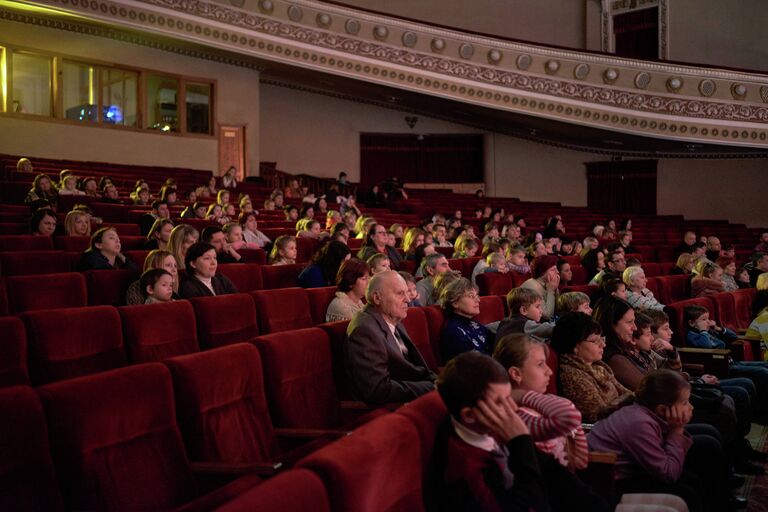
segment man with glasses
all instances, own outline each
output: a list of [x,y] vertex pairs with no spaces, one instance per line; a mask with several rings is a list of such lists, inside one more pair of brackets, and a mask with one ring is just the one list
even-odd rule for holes
[[589,283],[591,285],[596,285],[600,286],[603,282],[609,279],[622,279],[623,272],[626,268],[626,261],[623,251],[616,251],[609,254],[606,258],[606,268],[602,269]]

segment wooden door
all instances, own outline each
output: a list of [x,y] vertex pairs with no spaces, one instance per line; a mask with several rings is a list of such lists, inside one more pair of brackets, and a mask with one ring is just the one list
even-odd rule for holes
[[245,151],[245,125],[222,125],[220,124],[218,128],[219,138],[219,168],[216,174],[221,177],[232,165],[237,169],[237,177],[238,181],[243,181],[247,175],[245,167],[246,158]]

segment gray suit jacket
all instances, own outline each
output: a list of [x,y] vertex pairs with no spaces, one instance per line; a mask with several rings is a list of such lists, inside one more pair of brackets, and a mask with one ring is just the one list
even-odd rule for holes
[[382,316],[372,306],[368,305],[357,314],[349,324],[343,353],[346,372],[349,377],[353,394],[356,398],[371,404],[381,404],[395,402],[407,402],[434,389],[434,381],[436,377],[428,368],[423,358],[400,323],[396,328],[408,351],[407,357],[403,357],[396,340]]

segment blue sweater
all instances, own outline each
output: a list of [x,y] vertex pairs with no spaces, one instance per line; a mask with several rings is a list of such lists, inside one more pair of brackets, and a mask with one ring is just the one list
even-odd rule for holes
[[452,313],[448,315],[441,331],[440,340],[441,354],[444,362],[447,362],[456,356],[467,351],[476,350],[485,354],[491,354],[494,347],[494,335],[483,325],[469,318]]
[[321,268],[315,264],[306,266],[298,276],[298,285],[303,288],[313,288],[329,286],[331,285],[324,278]]
[[725,342],[734,340],[738,338],[737,334],[729,329],[726,328],[722,333],[717,333],[713,331],[703,331],[689,330],[686,335],[687,343],[690,346],[700,348],[713,348],[722,349],[727,347]]

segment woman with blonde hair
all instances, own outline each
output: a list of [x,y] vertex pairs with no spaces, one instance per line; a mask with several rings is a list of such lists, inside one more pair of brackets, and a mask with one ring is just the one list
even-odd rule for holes
[[60,172],[59,176],[58,191],[58,195],[85,195],[85,193],[77,189],[77,177],[69,170],[64,169]]
[[199,238],[199,231],[192,226],[187,224],[181,224],[172,229],[167,246],[167,251],[171,253],[176,259],[178,269],[184,270],[184,263],[187,250],[190,246],[197,242]]
[[678,258],[675,267],[671,270],[670,274],[675,275],[687,274],[691,274],[695,263],[693,256],[689,253],[681,253]]
[[416,259],[415,252],[417,247],[425,243],[426,233],[424,230],[416,227],[411,227],[405,231],[402,242],[402,246],[406,260],[412,260]]
[[64,223],[65,234],[68,236],[91,236],[91,225],[87,214],[84,212],[76,210],[72,210],[66,215]]
[[[175,301],[179,299],[178,290],[179,284],[178,267],[175,256],[170,251],[156,249],[149,252],[145,259],[142,271],[142,274],[152,269],[162,269],[168,272],[173,278],[173,293],[172,297]],[[145,300],[141,290],[140,280],[137,280],[127,288],[125,300],[127,305],[144,304]]]

